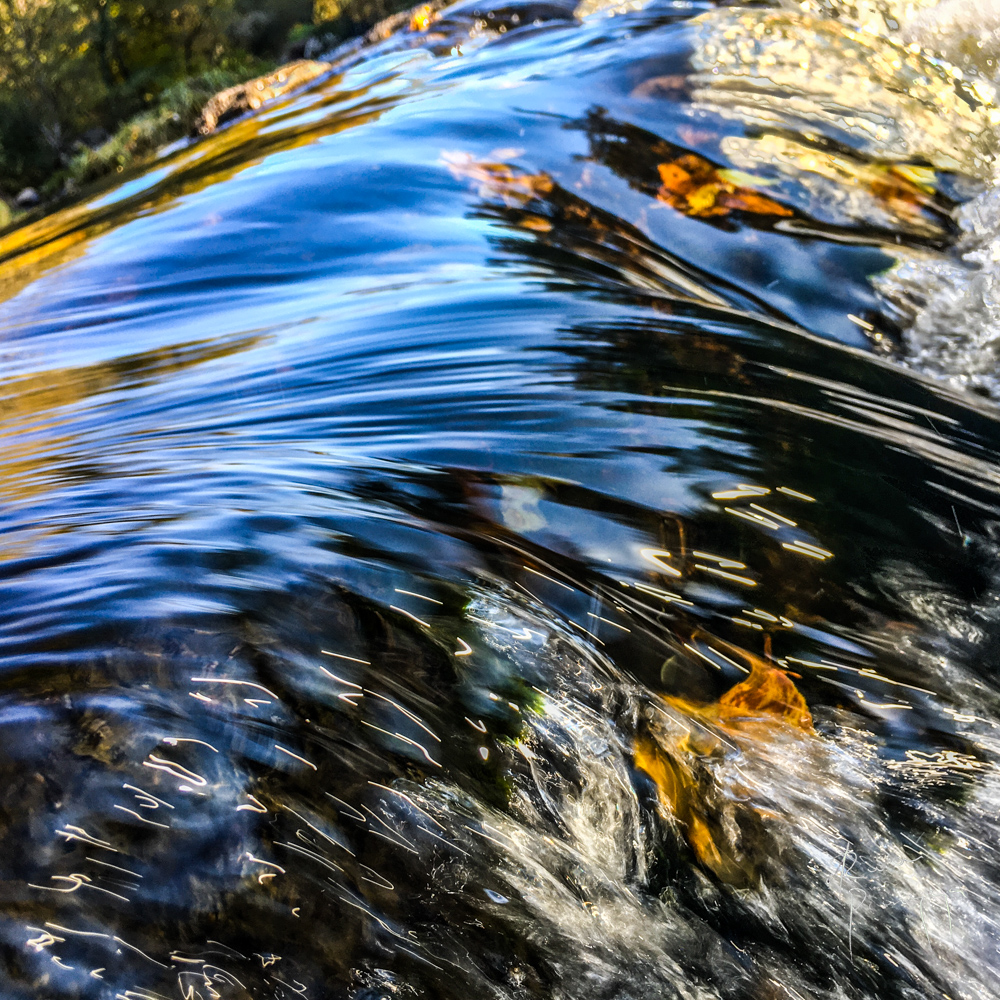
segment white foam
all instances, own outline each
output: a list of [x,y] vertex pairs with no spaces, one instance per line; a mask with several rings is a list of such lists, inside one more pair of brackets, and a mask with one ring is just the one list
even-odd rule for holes
[[951,253],[903,256],[897,266],[875,279],[876,290],[911,319],[904,336],[904,364],[946,380],[956,387],[973,389],[1000,398],[1000,218],[1000,187],[994,185],[960,209],[956,216],[964,235]]
[[[1000,170],[995,156],[1000,149],[998,85],[1000,81],[1000,0],[887,0],[807,0],[799,4],[789,0],[782,6],[817,17],[835,19],[865,34],[886,38],[930,62],[962,83],[967,93],[978,99],[991,125],[981,130],[979,139],[993,164],[978,176],[987,189],[955,211],[961,235],[951,250],[922,252],[902,249],[897,252],[898,264],[873,282],[893,313],[904,318],[902,363],[962,388],[1000,398]],[[939,148],[910,149],[939,167],[946,167]],[[906,130],[908,123],[897,113],[890,127]],[[949,118],[953,109],[941,103],[937,115]],[[894,159],[895,149],[868,150]],[[940,122],[945,135],[953,123]]]

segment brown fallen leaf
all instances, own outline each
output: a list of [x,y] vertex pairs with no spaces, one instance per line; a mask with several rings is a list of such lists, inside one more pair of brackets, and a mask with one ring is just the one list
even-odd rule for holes
[[[941,178],[933,167],[917,164],[874,161],[860,154],[832,150],[802,140],[772,133],[756,136],[726,136],[720,142],[720,150],[729,161],[751,169],[766,162],[785,184],[792,182],[799,188],[797,203],[804,212],[803,193],[809,201],[828,202],[831,183],[843,189],[843,197],[836,212],[856,221],[879,227],[904,228],[914,234],[941,239],[948,234],[952,202],[941,189]],[[752,179],[740,181],[737,170],[719,171],[729,180],[752,187],[760,186]],[[831,206],[826,203],[820,211],[830,212]]]
[[331,68],[331,63],[309,60],[300,60],[285,65],[270,73],[255,79],[219,92],[207,102],[195,126],[195,130],[201,134],[209,134],[228,119],[249,110],[255,110],[265,103],[313,80]]
[[550,220],[535,214],[525,213],[518,220],[520,226],[531,231],[542,233],[547,233],[552,231],[553,225]]
[[757,214],[788,217],[794,214],[790,209],[750,188],[736,183],[707,160],[693,153],[687,153],[674,160],[657,165],[661,186],[656,197],[683,214],[698,218],[728,215],[733,211],[742,211]]
[[[770,817],[764,807],[755,808],[747,789],[742,788],[739,767],[724,780],[716,762],[728,750],[747,754],[783,738],[797,739],[814,734],[810,709],[787,673],[761,658],[714,639],[714,643],[735,652],[752,665],[749,676],[712,703],[702,705],[667,696],[661,700],[691,724],[672,732],[654,724],[636,739],[633,762],[654,781],[663,817],[675,824],[700,864],[727,883],[743,888],[757,880],[760,856],[766,857],[767,821]],[[747,837],[753,840],[758,858],[748,846]],[[706,794],[713,789],[721,794]]]
[[868,184],[874,197],[886,203],[891,209],[904,218],[914,216],[926,209],[934,207],[933,197],[935,176],[933,171],[917,168],[910,168],[906,165],[893,165],[881,176],[876,175]]
[[650,78],[635,87],[632,91],[630,96],[634,98],[646,98],[664,95],[678,95],[684,93],[687,83],[687,76],[678,74]]
[[409,25],[410,31],[422,32],[426,30],[433,21],[437,19],[437,12],[435,7],[429,4],[423,4],[412,11]]

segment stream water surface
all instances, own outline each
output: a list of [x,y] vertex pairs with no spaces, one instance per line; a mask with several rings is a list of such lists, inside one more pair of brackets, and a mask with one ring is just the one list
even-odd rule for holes
[[417,13],[387,38],[334,53],[323,77],[58,213],[0,235],[0,973],[3,997],[214,1000],[245,997],[617,1000],[986,1000],[1000,995],[1000,426],[996,404],[1000,300],[1000,194],[995,186],[997,9],[989,4],[717,6],[680,0],[606,6],[525,0],[490,8],[477,1]]

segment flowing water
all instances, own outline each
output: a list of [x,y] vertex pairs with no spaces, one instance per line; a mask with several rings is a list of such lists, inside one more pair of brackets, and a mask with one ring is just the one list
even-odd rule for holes
[[0,623],[0,954],[4,997],[217,1000],[242,997],[874,1000],[995,998],[1000,992],[1000,428],[996,403],[1000,308],[1000,188],[995,187],[997,8],[977,2],[720,8],[695,0],[601,3],[521,0],[489,9],[478,0],[418,14],[387,38],[334,54],[327,75],[69,208],[0,237],[0,577],[5,615]]

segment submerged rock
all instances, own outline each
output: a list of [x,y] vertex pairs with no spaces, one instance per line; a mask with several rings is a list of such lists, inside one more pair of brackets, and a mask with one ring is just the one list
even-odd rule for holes
[[313,81],[331,68],[330,63],[312,60],[300,60],[283,66],[273,72],[239,85],[224,90],[214,96],[205,106],[195,125],[195,132],[204,135],[209,134],[220,125],[242,113],[258,109],[265,103]]

